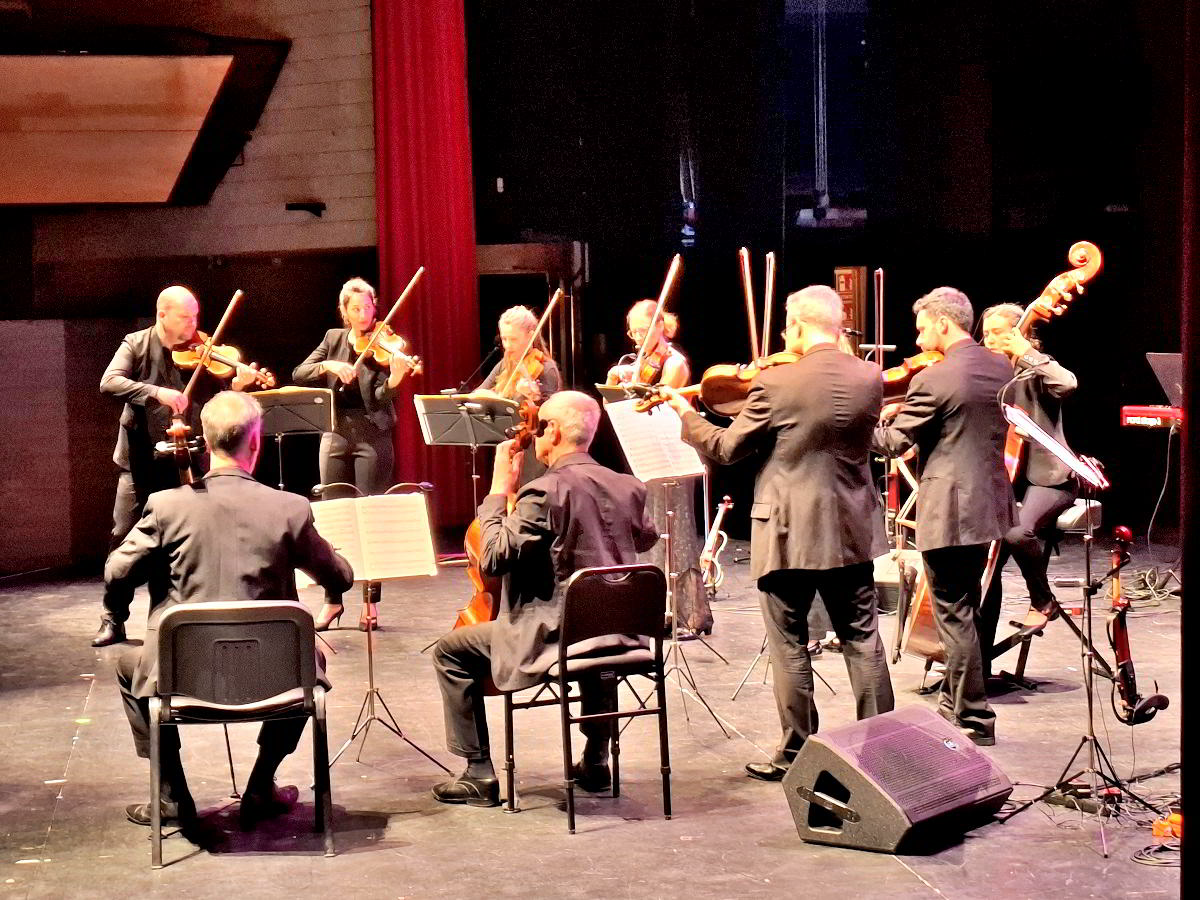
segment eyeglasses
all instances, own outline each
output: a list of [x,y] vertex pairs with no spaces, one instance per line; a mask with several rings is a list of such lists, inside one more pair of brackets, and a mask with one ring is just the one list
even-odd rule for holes
[[545,419],[539,417],[537,427],[534,433],[536,437],[541,437],[545,435],[548,427],[553,420]]

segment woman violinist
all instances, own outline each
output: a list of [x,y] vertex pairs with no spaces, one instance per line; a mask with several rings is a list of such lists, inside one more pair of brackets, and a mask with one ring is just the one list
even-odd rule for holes
[[[675,586],[675,597],[681,625],[697,633],[711,633],[713,619],[699,564],[703,547],[696,526],[694,489],[692,483],[651,482],[648,486],[646,509],[660,531],[666,529],[667,511],[674,512],[671,566],[667,568],[665,542],[660,542],[648,552],[639,555],[639,560],[679,573]],[[633,383],[653,385],[660,384],[676,388],[686,385],[690,378],[690,365],[685,355],[668,341],[678,332],[678,317],[664,311],[658,321],[653,321],[657,303],[649,298],[635,303],[627,313],[627,332],[635,348],[633,353],[625,355],[608,371],[608,384]],[[643,342],[646,347],[638,373],[632,370]]]
[[521,356],[538,325],[538,319],[531,310],[523,306],[515,306],[506,310],[499,318],[498,329],[504,355],[480,385],[479,392],[493,394],[521,402],[527,399],[538,405],[550,395],[561,389],[561,377],[556,363],[550,356],[540,335],[522,360]]
[[[514,306],[503,312],[498,321],[499,337],[505,354],[484,380],[475,393],[487,396],[498,396],[522,403],[528,401],[537,406],[561,388],[561,377],[557,365],[550,355],[540,334],[530,343],[538,329],[539,318],[526,306]],[[520,485],[524,484],[545,472],[545,466],[537,460],[530,445],[523,458]]]
[[[363,343],[376,324],[376,294],[371,285],[361,278],[352,278],[342,286],[337,307],[344,327],[330,329],[316,349],[293,371],[293,380],[300,385],[317,385],[337,389],[341,384],[348,387],[335,392],[337,414],[335,431],[323,434],[320,447],[319,468],[321,484],[351,483],[364,493],[380,493],[392,484],[394,455],[392,433],[396,418],[392,401],[402,380],[411,369],[412,360],[401,353],[392,354],[386,366],[369,357],[355,371],[356,342]],[[326,630],[343,612],[341,596],[328,595],[316,622],[316,630]],[[371,601],[359,621],[360,630],[377,627],[380,586],[374,585]]]

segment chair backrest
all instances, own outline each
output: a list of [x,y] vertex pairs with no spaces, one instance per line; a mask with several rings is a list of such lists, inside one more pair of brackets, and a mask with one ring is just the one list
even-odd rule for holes
[[654,637],[662,634],[664,625],[666,583],[663,571],[654,565],[636,564],[581,569],[572,574],[566,584],[559,639],[562,648],[593,637],[615,634],[627,634]]
[[315,639],[312,615],[301,604],[292,602],[205,602],[179,604],[166,611],[158,623],[158,693],[190,696],[207,702],[238,705],[257,702],[300,687],[308,700],[316,683]]
[[362,491],[353,484],[342,482],[336,482],[327,484],[317,484],[311,491],[313,498],[319,501],[360,497],[364,495]]

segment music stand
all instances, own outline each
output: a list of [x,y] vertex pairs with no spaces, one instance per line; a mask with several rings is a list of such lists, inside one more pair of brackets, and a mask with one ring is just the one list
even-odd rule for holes
[[[356,581],[362,584],[364,606],[369,609],[372,585],[434,574],[436,570],[427,504],[422,496],[422,515],[405,515],[401,512],[388,530],[400,535],[399,540],[410,547],[416,545],[416,551],[409,550],[399,562],[393,562],[392,572],[398,566],[406,571],[402,574],[372,580],[356,577]],[[375,682],[374,671],[374,626],[366,629],[368,676],[368,687],[351,733],[329,763],[331,768],[360,735],[362,739],[355,761],[360,761],[371,724],[378,723],[449,774],[450,770],[406,735],[388,706]],[[392,486],[384,495],[426,493],[431,489],[425,484],[406,483]],[[374,502],[384,499],[380,497],[353,498]],[[391,543],[397,539],[386,534],[382,539]]]
[[1165,393],[1171,406],[1179,408],[1183,407],[1182,372],[1182,358],[1180,353],[1169,353],[1147,352],[1146,358]]
[[[1124,562],[1094,581],[1091,572],[1091,549],[1094,536],[1092,518],[1087,516],[1084,539],[1085,571],[1081,586],[1085,625],[1080,632],[1081,665],[1087,703],[1087,728],[1055,783],[1037,797],[1014,810],[1013,815],[1057,792],[1068,794],[1073,790],[1072,783],[1087,774],[1090,797],[1097,802],[1095,808],[1104,858],[1109,856],[1103,821],[1105,808],[1099,794],[1100,785],[1119,791],[1154,813],[1161,813],[1153,805],[1129,789],[1119,776],[1096,737],[1094,719],[1094,686],[1096,653],[1093,644],[1093,622],[1092,599],[1109,579],[1123,566]],[[1070,468],[1079,478],[1082,491],[1086,499],[1109,486],[1109,482],[1094,459],[1078,456],[1042,429],[1020,408],[1002,402],[1001,407],[1007,421]],[[1068,775],[1085,746],[1088,750],[1088,765],[1073,775]]]
[[519,406],[515,401],[506,398],[451,393],[430,395],[414,395],[414,402],[425,443],[430,446],[466,446],[471,450],[471,474],[474,506],[478,507],[478,474],[476,468],[476,453],[480,445],[496,445],[508,439],[510,430],[516,427],[521,421]]
[[283,436],[290,434],[319,434],[333,431],[335,427],[334,415],[333,390],[326,388],[309,388],[290,386],[282,388],[262,391],[253,394],[262,408],[263,434],[274,437],[277,449],[279,469],[278,490],[285,490],[284,475]]

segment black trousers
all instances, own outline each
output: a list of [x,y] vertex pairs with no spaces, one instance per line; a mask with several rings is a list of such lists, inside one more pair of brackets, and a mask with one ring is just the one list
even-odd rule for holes
[[[496,622],[485,622],[456,629],[443,636],[434,647],[433,660],[437,681],[442,695],[447,745],[448,752],[471,761],[491,760],[490,742],[484,700],[484,691],[491,681],[491,636],[496,626]],[[585,679],[580,682],[582,714],[586,715],[616,710],[616,686]],[[613,720],[580,723],[580,729],[588,740],[603,740],[611,736]]]
[[[142,516],[146,501],[152,492],[179,486],[179,476],[169,477],[174,468],[155,465],[135,475],[131,470],[120,470],[113,509],[113,525],[110,535],[109,553],[120,545]],[[110,588],[106,586],[102,602],[102,615],[122,624],[128,619],[134,592],[133,587]],[[167,597],[170,580],[169,569],[164,565],[152,569],[148,574],[147,584],[151,609]]]
[[1047,576],[1049,560],[1047,540],[1061,514],[1073,504],[1078,494],[1078,489],[1074,481],[1055,487],[1027,485],[1020,508],[1018,524],[1008,531],[1001,545],[994,575],[983,601],[979,629],[985,675],[990,673],[990,651],[995,642],[1003,595],[1001,573],[1009,558],[1016,560],[1029,592],[1031,606],[1048,615],[1054,611],[1056,599]]
[[[150,728],[149,699],[133,696],[132,679],[141,651],[139,646],[124,649],[117,662],[117,680],[127,718],[130,724],[137,756],[146,759],[150,758]],[[260,730],[258,741],[261,756],[277,762],[295,750],[308,719],[297,718],[264,722]],[[177,725],[160,726],[160,764],[165,782],[171,787],[170,796],[175,802],[183,799],[179,791],[186,790],[179,753],[180,745]]]
[[758,584],[772,667],[774,691],[782,732],[772,763],[788,767],[809,735],[817,731],[819,721],[814,699],[814,681],[807,644],[809,639],[808,617],[815,593],[819,591],[834,630],[841,642],[859,720],[894,709],[894,697],[883,644],[879,636],[873,566],[869,562],[827,570],[778,570],[760,578]]
[[[392,483],[394,460],[394,450],[391,431],[378,428],[362,410],[352,409],[340,413],[336,431],[323,433],[321,440],[319,458],[319,475],[322,484],[345,483],[353,484],[365,494],[383,493]],[[381,598],[381,585],[375,583],[371,587],[370,602],[378,602]],[[342,595],[326,592],[325,602],[334,605],[342,604]]]
[[935,624],[946,655],[946,671],[943,679],[939,704],[944,714],[969,727],[986,732],[993,731],[995,715],[987,700],[978,630],[981,600],[981,577],[986,566],[989,544],[976,544],[923,551],[922,556],[932,592]]

